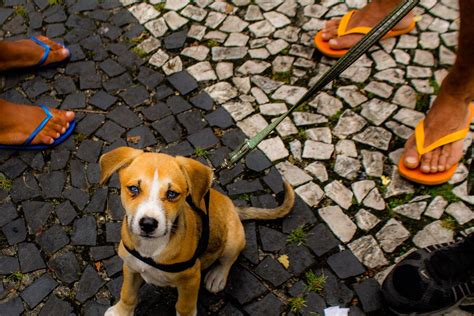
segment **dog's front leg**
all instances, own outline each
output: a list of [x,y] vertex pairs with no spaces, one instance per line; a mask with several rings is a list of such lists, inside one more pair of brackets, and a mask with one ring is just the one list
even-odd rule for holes
[[135,308],[138,303],[138,292],[143,281],[142,276],[134,271],[130,270],[125,263],[123,266],[123,283],[120,296],[120,301],[116,304],[108,309],[104,315],[105,316],[133,316]]
[[201,272],[198,270],[193,276],[188,279],[184,281],[177,287],[178,291],[178,299],[176,305],[176,316],[197,316],[197,303],[201,277]]

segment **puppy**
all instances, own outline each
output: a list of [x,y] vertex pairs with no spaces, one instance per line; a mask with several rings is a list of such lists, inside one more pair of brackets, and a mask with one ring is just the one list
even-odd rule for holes
[[101,183],[105,183],[113,173],[118,171],[121,187],[121,200],[126,212],[122,226],[121,235],[122,239],[117,252],[124,261],[123,270],[123,285],[121,291],[120,301],[106,311],[105,316],[120,315],[132,315],[138,302],[138,292],[143,281],[164,287],[176,287],[178,291],[176,310],[177,315],[186,316],[196,315],[198,294],[201,280],[201,271],[211,267],[204,280],[207,289],[214,293],[224,289],[230,268],[245,246],[245,236],[241,220],[252,219],[273,219],[282,217],[289,213],[294,203],[294,192],[290,185],[285,182],[285,197],[282,205],[273,209],[265,209],[250,207],[235,207],[228,197],[211,188],[213,173],[210,168],[192,159],[157,153],[145,153],[141,150],[125,147],[120,147],[105,154],[100,158],[101,176]]

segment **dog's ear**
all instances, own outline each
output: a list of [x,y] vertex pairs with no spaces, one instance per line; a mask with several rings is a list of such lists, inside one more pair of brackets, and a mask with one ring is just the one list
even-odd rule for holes
[[119,147],[101,156],[99,161],[100,165],[101,171],[100,183],[102,184],[106,182],[113,173],[127,165],[143,153],[143,151],[129,147]]
[[185,175],[193,202],[198,207],[204,195],[210,188],[212,183],[213,177],[213,173],[212,169],[197,161],[192,159],[180,156],[177,156],[176,159],[181,169]]

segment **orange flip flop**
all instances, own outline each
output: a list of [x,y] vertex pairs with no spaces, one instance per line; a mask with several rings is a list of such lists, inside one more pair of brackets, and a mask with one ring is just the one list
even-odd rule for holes
[[[352,16],[357,10],[352,10],[343,16],[340,22],[337,32],[338,37],[350,34],[361,34],[365,35],[373,28],[364,26],[355,27],[349,30],[347,28],[349,22]],[[334,58],[339,58],[348,52],[348,49],[335,50],[330,47],[328,42],[322,38],[322,31],[319,31],[315,36],[313,40],[316,47],[325,55]],[[399,36],[410,32],[414,29],[416,24],[414,19],[407,28],[398,30],[392,30],[387,33],[382,39]]]
[[[437,148],[449,143],[464,139],[469,132],[470,124],[474,117],[474,104],[470,104],[469,109],[469,118],[466,128],[445,136],[426,147],[424,147],[424,119],[416,126],[415,133],[415,137],[417,150],[420,156]],[[458,163],[449,169],[442,172],[432,173],[423,173],[419,167],[415,169],[410,169],[405,166],[403,162],[405,157],[402,155],[399,162],[398,167],[400,174],[404,177],[414,182],[426,185],[438,185],[447,182],[452,177],[456,170]]]

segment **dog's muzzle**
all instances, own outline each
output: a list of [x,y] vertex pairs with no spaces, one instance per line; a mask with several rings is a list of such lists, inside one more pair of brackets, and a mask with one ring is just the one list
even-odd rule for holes
[[155,219],[151,217],[144,217],[139,220],[139,225],[142,232],[146,235],[150,235],[155,231],[158,226],[158,221]]

